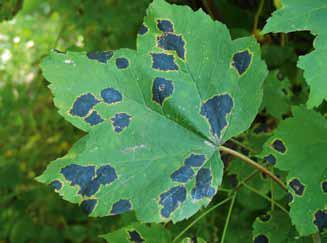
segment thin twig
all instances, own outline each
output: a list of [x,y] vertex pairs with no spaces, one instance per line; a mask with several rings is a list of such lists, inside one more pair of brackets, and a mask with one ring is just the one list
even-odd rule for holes
[[227,198],[213,206],[206,211],[198,217],[191,222],[185,229],[174,238],[173,243],[175,242],[182,236],[195,224],[201,219],[211,212],[212,211],[217,208],[221,206],[226,203],[232,199],[232,197],[229,197]]
[[288,191],[286,186],[284,184],[278,177],[273,174],[267,169],[249,158],[246,156],[234,150],[224,146],[220,146],[219,149],[221,151],[239,158],[248,164],[252,166],[266,175],[274,180],[280,187],[286,191]]
[[237,193],[234,193],[234,194],[232,198],[228,212],[228,213],[225,223],[221,239],[221,243],[224,243],[228,227],[228,225],[229,225],[232,212],[234,206]]
[[258,26],[259,18],[261,15],[264,5],[264,0],[260,0],[259,6],[255,16],[254,18],[254,22],[252,32],[253,34],[257,34],[256,33]]

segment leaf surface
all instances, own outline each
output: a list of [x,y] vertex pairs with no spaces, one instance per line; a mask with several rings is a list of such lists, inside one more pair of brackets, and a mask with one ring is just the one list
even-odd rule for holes
[[326,150],[327,124],[325,119],[319,114],[313,111],[307,110],[301,107],[295,107],[293,110],[294,117],[281,122],[279,127],[265,145],[265,149],[264,153],[268,159],[276,161],[275,166],[279,169],[288,172],[287,181],[290,194],[290,214],[292,221],[300,235],[307,235],[312,234],[327,227],[327,168],[326,160],[327,154]]
[[202,207],[207,205],[216,193],[222,179],[223,165],[217,149],[223,142],[247,129],[258,111],[262,97],[262,84],[267,72],[264,64],[261,60],[258,46],[253,38],[245,38],[232,41],[225,26],[212,20],[201,11],[193,12],[190,8],[171,5],[162,0],[155,0],[150,6],[143,24],[140,29],[137,42],[137,51],[126,49],[105,52],[81,53],[72,52],[64,53],[53,52],[42,63],[43,74],[50,84],[55,104],[64,118],[88,134],[75,144],[67,155],[51,163],[38,180],[51,185],[68,201],[81,204],[84,209],[93,216],[102,216],[119,214],[133,209],[139,220],[146,222],[178,221],[190,217]]
[[262,32],[264,33],[275,32],[280,32],[309,31],[316,36],[314,43],[314,48],[315,50],[308,54],[299,58],[298,67],[303,69],[305,78],[310,87],[310,95],[307,104],[309,108],[310,108],[320,105],[323,100],[327,98],[327,90],[325,84],[325,78],[327,74],[326,64],[327,60],[327,31],[325,24],[327,21],[327,2],[324,0],[313,0],[309,1],[303,0],[282,0],[282,8],[276,11],[268,21]]

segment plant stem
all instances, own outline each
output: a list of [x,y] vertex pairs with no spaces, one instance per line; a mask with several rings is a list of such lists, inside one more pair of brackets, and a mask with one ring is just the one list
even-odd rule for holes
[[232,212],[234,206],[237,193],[234,193],[234,194],[232,198],[228,212],[228,213],[225,223],[222,236],[221,241],[221,243],[224,243],[226,234],[227,233],[228,225],[229,225]]
[[247,146],[235,139],[232,138],[228,141],[230,141],[241,147],[242,147],[248,150],[253,153],[255,153],[255,151],[251,148]]
[[232,155],[239,158],[248,164],[252,166],[258,170],[265,174],[275,181],[280,187],[286,191],[288,191],[286,186],[284,184],[278,177],[273,174],[266,168],[257,163],[246,156],[234,150],[224,146],[220,146],[219,149],[221,151]]
[[182,236],[195,224],[201,219],[211,212],[212,211],[217,208],[221,206],[226,203],[232,199],[232,197],[229,197],[227,198],[213,206],[206,211],[198,217],[191,222],[185,229],[174,238],[173,243],[175,242]]
[[[270,187],[271,185],[271,210],[273,211],[275,207],[274,200],[274,185],[273,180],[270,180],[270,185],[271,183]],[[271,167],[271,172],[274,173],[274,169],[272,168]]]
[[312,235],[313,243],[321,243],[321,240],[319,232],[316,233]]
[[[262,197],[271,203],[272,199],[259,191],[251,186],[247,185],[249,184],[243,183],[244,187],[253,192]],[[285,213],[288,215],[289,215],[288,211],[281,205],[278,202],[274,201],[274,205],[280,209]]]
[[260,0],[259,6],[255,16],[254,19],[254,21],[252,33],[255,34],[258,27],[259,18],[261,15],[264,5],[264,0]]

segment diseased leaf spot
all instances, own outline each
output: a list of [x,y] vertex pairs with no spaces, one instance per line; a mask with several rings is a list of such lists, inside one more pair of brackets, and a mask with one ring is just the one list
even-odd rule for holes
[[258,235],[254,240],[254,243],[269,243],[269,242],[268,238],[264,235],[260,234],[262,235]]
[[117,58],[116,60],[116,64],[117,68],[122,69],[124,69],[128,67],[129,66],[129,62],[128,59],[124,58]]
[[82,117],[86,116],[93,107],[94,106],[99,102],[91,93],[87,93],[87,94],[81,96],[77,98],[73,105],[73,107],[70,111],[70,115],[71,114],[75,116],[79,116]]
[[187,158],[186,158],[184,162],[185,164],[185,165],[193,167],[200,167],[204,164],[205,160],[205,156],[204,155],[200,155],[192,154]]
[[287,196],[287,201],[290,203],[292,203],[294,199],[291,193],[288,193]]
[[130,240],[132,242],[139,243],[144,242],[144,240],[141,236],[140,233],[136,232],[138,231],[132,230],[134,231],[128,231],[128,233],[130,237],[129,241]]
[[115,131],[116,132],[120,132],[124,129],[128,127],[131,119],[131,116],[125,113],[118,113],[110,120],[112,120]]
[[138,32],[139,35],[143,35],[147,33],[148,32],[148,28],[143,24],[142,24],[139,29]]
[[323,231],[326,227],[327,229],[327,211],[325,210],[318,210],[315,214],[314,224],[318,227],[319,231]]
[[161,210],[161,215],[166,218],[168,218],[170,215],[179,205],[181,203],[186,200],[186,188],[183,186],[176,186],[165,192],[160,195],[160,202],[159,202],[163,207]]
[[111,210],[111,214],[115,215],[125,213],[123,212],[127,212],[131,210],[132,206],[129,200],[119,200],[118,202],[114,203]]
[[98,124],[104,121],[96,111],[93,111],[89,116],[85,118],[85,121],[91,125],[93,126]]
[[52,181],[50,185],[57,191],[61,189],[62,188],[62,184],[59,180],[56,180]]
[[90,214],[93,210],[97,202],[97,200],[93,199],[90,199],[82,201],[81,206],[81,207],[83,210],[84,211],[88,214]]
[[286,148],[282,141],[278,139],[277,139],[272,143],[272,147],[276,150],[281,153],[285,153],[286,152]]
[[174,32],[173,25],[169,20],[157,20],[157,25],[159,29],[160,30],[164,32]]
[[304,192],[305,187],[304,186],[298,179],[293,179],[289,184],[290,186],[294,191],[297,195],[302,196]]
[[265,161],[267,161],[269,164],[274,165],[276,164],[276,160],[275,156],[274,156],[271,154],[268,155],[264,157]]
[[241,75],[246,72],[246,71],[251,63],[252,56],[250,52],[247,50],[236,53],[236,54],[233,55],[233,60],[232,64],[238,72]]
[[153,62],[152,67],[155,69],[163,71],[171,71],[178,70],[178,66],[176,64],[174,60],[174,56],[163,53],[151,53]]
[[327,193],[327,181],[324,181],[322,184],[322,188],[323,192]]
[[113,55],[113,51],[109,51],[101,52],[95,51],[97,52],[91,52],[87,53],[88,58],[94,60],[96,60],[102,63],[107,63],[107,62]]
[[106,88],[101,91],[101,96],[104,100],[106,103],[110,104],[122,101],[122,95],[118,90],[111,88]]
[[159,47],[165,50],[174,51],[176,51],[177,55],[182,59],[185,59],[185,43],[182,37],[183,36],[172,34],[174,33],[166,33],[161,36],[157,38],[158,44]]
[[197,200],[201,199],[205,197],[210,197],[214,196],[215,192],[215,189],[212,187],[211,186],[212,177],[211,172],[208,168],[201,168],[198,172],[196,176],[196,187],[192,189],[192,198]]
[[193,177],[194,173],[192,169],[188,166],[183,166],[171,174],[171,177],[173,181],[181,182],[184,183],[186,182]]
[[152,99],[159,104],[162,105],[166,98],[172,95],[174,89],[172,81],[164,79],[165,78],[156,78],[153,83],[152,91],[152,95],[153,95]]
[[222,130],[227,127],[227,116],[231,111],[233,107],[233,101],[230,95],[226,94],[222,94],[224,95],[219,95],[215,96],[207,101],[202,105],[201,111],[201,115],[205,116],[208,120],[211,127],[211,131],[214,136],[220,139]]
[[118,178],[115,171],[111,166],[107,165],[102,166],[97,170],[95,175],[95,166],[82,166],[74,164],[71,164],[62,169],[61,172],[68,181],[70,181],[72,186],[79,185],[80,189],[78,193],[84,196],[91,196],[95,194],[99,189],[100,185],[105,185],[111,183]]
[[260,220],[263,222],[266,222],[270,220],[271,218],[272,217],[268,214],[264,214],[260,216]]

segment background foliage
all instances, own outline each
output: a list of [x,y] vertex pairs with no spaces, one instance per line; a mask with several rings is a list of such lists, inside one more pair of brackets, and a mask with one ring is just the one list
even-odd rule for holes
[[[125,233],[120,228],[133,224],[137,227],[135,216],[131,213],[121,216],[98,218],[90,218],[77,206],[65,202],[51,189],[36,182],[34,178],[46,168],[48,162],[65,154],[69,149],[83,134],[58,115],[46,82],[40,73],[39,64],[41,60],[53,48],[63,51],[70,50],[84,50],[89,51],[114,49],[124,47],[135,48],[136,33],[141,23],[150,0],[130,1],[105,0],[101,1],[83,0],[64,1],[56,0],[33,0],[13,1],[0,1],[0,83],[0,242],[104,242],[100,235],[107,239]],[[262,57],[266,62],[270,72],[264,83],[264,96],[260,111],[250,129],[235,139],[228,141],[227,145],[261,162],[269,150],[264,144],[269,144],[271,134],[281,136],[286,126],[303,128],[296,119],[284,122],[292,113],[292,106],[306,104],[309,96],[309,88],[303,76],[303,71],[297,67],[298,57],[312,52],[314,36],[307,31],[296,32],[287,34],[270,34],[262,35],[260,31],[273,11],[280,5],[280,1],[238,0],[216,0],[212,1],[188,0],[170,1],[189,6],[195,10],[201,8],[211,16],[227,25],[233,38],[254,34],[261,46]],[[225,199],[230,190],[239,190],[235,203],[226,235],[223,232],[229,207],[228,202],[200,219],[184,236],[191,237],[186,242],[190,241],[194,237],[200,237],[209,242],[220,242],[222,234],[225,238],[225,242],[248,242],[255,241],[259,235],[265,235],[273,242],[313,242],[311,237],[300,237],[301,225],[295,228],[287,215],[282,212],[275,203],[268,199],[272,197],[282,207],[288,209],[288,196],[261,173],[254,174],[253,169],[229,155],[224,155],[223,159],[226,166],[223,187],[227,191],[220,191],[209,207]],[[174,225],[169,223],[152,231],[162,233],[162,238],[169,242],[208,209],[204,209],[190,219]],[[287,182],[291,180],[287,173],[293,173],[290,168],[280,167],[277,163],[277,168],[267,166]],[[315,132],[321,136],[325,125],[320,125],[323,116],[313,114],[317,122]],[[325,116],[327,109],[325,100],[320,105],[316,103],[316,111]],[[326,226],[321,228],[320,241],[326,240]],[[245,186],[239,187],[239,183],[251,175]],[[319,195],[319,202],[326,205],[324,198]],[[309,183],[315,184],[319,183],[309,178]],[[306,132],[299,134],[307,140]],[[294,206],[290,212],[300,210]],[[295,30],[308,30],[300,27]]]

